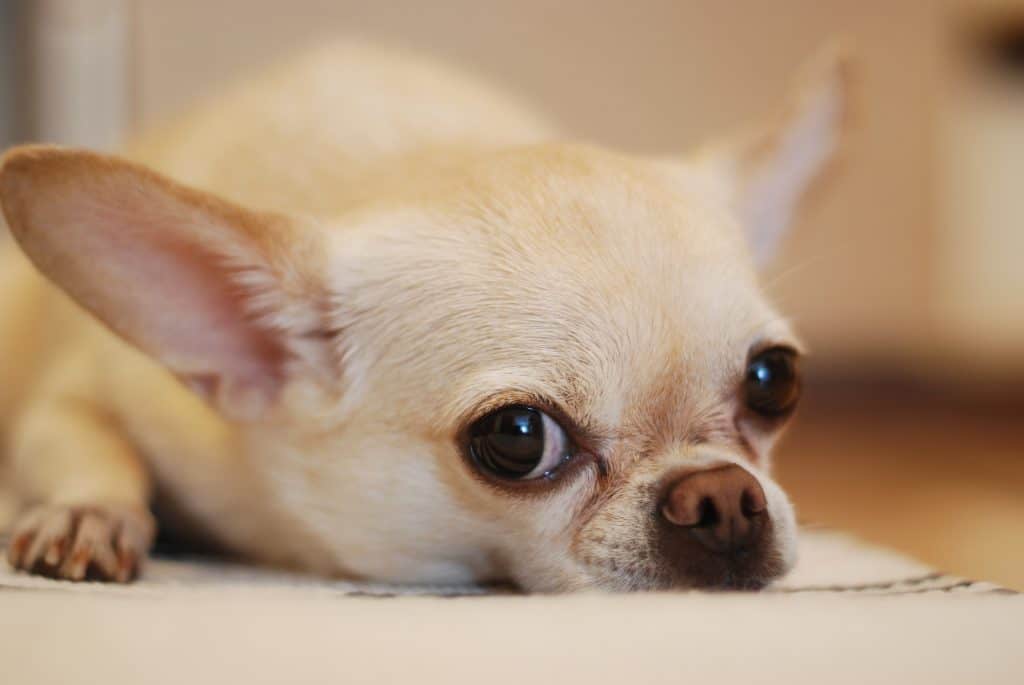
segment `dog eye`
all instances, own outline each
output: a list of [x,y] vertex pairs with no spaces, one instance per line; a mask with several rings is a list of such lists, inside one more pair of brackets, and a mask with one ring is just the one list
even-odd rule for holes
[[800,394],[800,385],[795,352],[791,348],[775,347],[760,352],[753,356],[748,363],[744,384],[745,402],[750,409],[765,417],[779,417],[789,412],[795,407]]
[[478,468],[491,475],[506,480],[527,480],[549,476],[562,464],[571,458],[570,443],[563,429],[551,418],[539,410],[527,406],[513,405],[495,411],[479,419],[471,426],[469,434],[469,450]]

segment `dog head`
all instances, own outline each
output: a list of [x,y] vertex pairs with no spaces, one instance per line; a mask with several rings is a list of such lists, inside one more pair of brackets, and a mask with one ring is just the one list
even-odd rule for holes
[[792,505],[768,475],[770,447],[796,404],[798,341],[759,288],[757,272],[835,148],[843,107],[843,67],[834,56],[822,65],[769,123],[685,160],[651,160],[580,145],[543,144],[406,159],[386,177],[367,180],[359,201],[341,216],[310,219],[256,211],[181,185],[125,160],[56,148],[24,148],[8,153],[0,173],[0,200],[15,238],[41,271],[116,332],[166,366],[239,428],[279,500],[349,572],[395,582],[509,578],[529,589],[715,587],[759,587],[790,568],[796,551]]

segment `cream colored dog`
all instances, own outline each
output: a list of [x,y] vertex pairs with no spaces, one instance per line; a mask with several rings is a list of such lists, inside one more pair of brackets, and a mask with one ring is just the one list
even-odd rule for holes
[[836,146],[843,110],[844,68],[833,51],[818,61],[801,87],[766,124],[689,159],[649,159],[566,142],[541,119],[496,91],[417,59],[342,44],[321,50],[244,87],[117,157],[54,147],[15,147],[2,159],[0,200],[9,229],[36,269],[11,249],[0,266],[0,423],[11,481],[23,507],[11,534],[8,558],[13,567],[58,578],[127,580],[135,576],[155,537],[154,506],[162,527],[252,560],[345,577],[418,583],[510,580],[530,590],[758,587],[788,570],[795,556],[795,520],[789,501],[768,475],[770,447],[797,400],[796,343],[790,329],[761,294],[756,272]]

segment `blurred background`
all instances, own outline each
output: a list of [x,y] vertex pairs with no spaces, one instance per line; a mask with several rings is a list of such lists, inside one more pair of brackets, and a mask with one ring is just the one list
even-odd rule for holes
[[894,4],[856,0],[631,0],[432,0],[288,0],[0,0],[0,145],[39,140],[112,149],[128,134],[174,116],[227,82],[317,41],[340,35],[367,37],[418,49],[477,72],[540,104],[574,136],[641,152],[684,151],[714,132],[725,131],[773,107],[802,61],[831,36],[844,36],[855,47],[858,63],[858,102],[842,169],[801,222],[766,282],[774,299],[791,315],[811,348],[805,406],[777,454],[777,467],[804,520],[835,526],[912,554],[947,571],[1024,588],[1024,1],[902,0]]

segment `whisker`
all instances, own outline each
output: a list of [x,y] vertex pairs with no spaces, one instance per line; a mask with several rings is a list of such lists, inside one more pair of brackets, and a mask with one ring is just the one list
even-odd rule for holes
[[811,255],[797,263],[789,266],[764,283],[763,288],[771,295],[771,291],[795,275],[803,271],[809,267],[827,259],[837,259],[853,243],[852,238],[841,243],[832,245],[827,250]]

